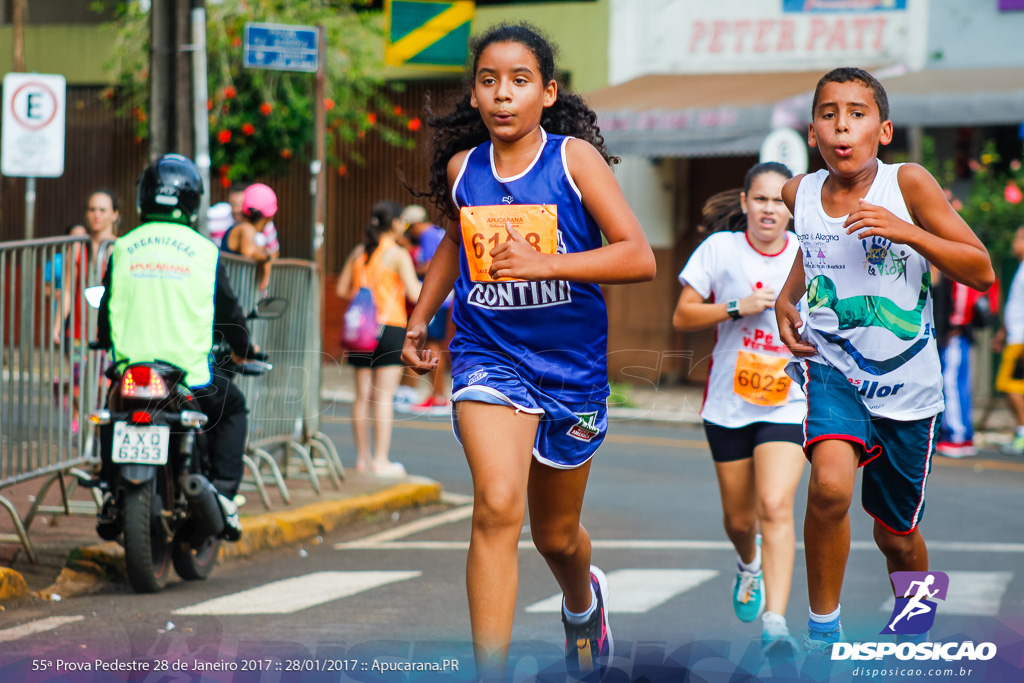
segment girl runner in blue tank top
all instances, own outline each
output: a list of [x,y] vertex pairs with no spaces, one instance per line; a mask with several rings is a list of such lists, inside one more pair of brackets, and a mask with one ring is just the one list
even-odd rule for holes
[[591,566],[591,540],[579,520],[592,455],[606,433],[607,319],[599,284],[646,281],[655,277],[655,259],[639,224],[612,175],[595,115],[578,96],[562,91],[556,81],[552,46],[531,27],[502,25],[475,41],[470,90],[447,115],[432,118],[434,148],[430,196],[441,212],[453,221],[427,272],[419,302],[410,318],[403,359],[419,373],[437,366],[437,354],[425,348],[427,324],[454,285],[456,334],[451,344],[453,372],[453,423],[473,475],[475,504],[467,569],[467,587],[478,678],[504,676],[517,592],[517,547],[528,504],[533,540],[562,589],[567,669],[578,676],[604,668],[610,659],[612,642],[606,615],[607,582],[599,569]]

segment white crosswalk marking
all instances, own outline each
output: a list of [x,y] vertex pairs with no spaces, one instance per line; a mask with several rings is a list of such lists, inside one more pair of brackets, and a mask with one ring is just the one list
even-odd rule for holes
[[70,623],[74,623],[83,620],[85,616],[54,616],[41,619],[7,629],[0,630],[0,642],[10,642],[31,635],[51,630]]
[[[719,572],[715,570],[691,569],[623,569],[607,573],[610,592],[608,610],[610,614],[633,613],[645,613],[682,593],[692,589],[717,576]],[[526,607],[528,613],[557,613],[561,608],[561,593]]]
[[422,575],[421,571],[357,571],[353,572],[329,571],[309,574],[269,583],[255,588],[216,598],[187,607],[174,610],[174,614],[193,615],[287,614],[392,583],[408,580]]
[[[997,616],[1005,592],[1013,577],[1013,572],[997,571],[992,572],[978,571],[946,571],[950,581],[946,600],[937,600],[937,615]],[[895,604],[895,599],[890,597],[880,606],[880,611],[891,613]]]

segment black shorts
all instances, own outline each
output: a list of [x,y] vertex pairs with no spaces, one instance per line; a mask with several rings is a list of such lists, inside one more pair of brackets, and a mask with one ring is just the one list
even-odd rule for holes
[[385,325],[379,338],[377,346],[373,352],[348,352],[346,358],[348,364],[358,368],[372,368],[403,364],[401,357],[406,331],[404,327]]
[[782,424],[766,422],[757,422],[737,428],[728,428],[704,420],[704,425],[713,460],[717,462],[729,462],[752,458],[755,447],[768,442],[787,442],[803,446],[803,428],[801,424]]

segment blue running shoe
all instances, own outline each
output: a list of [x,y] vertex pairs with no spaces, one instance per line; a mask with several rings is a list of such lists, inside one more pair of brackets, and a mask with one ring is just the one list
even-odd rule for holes
[[566,671],[576,679],[597,680],[603,673],[613,657],[613,639],[608,620],[606,604],[608,594],[608,585],[606,575],[598,568],[591,565],[591,583],[597,602],[596,608],[590,618],[582,624],[573,624],[566,619],[563,600],[562,619],[566,637],[565,650]]
[[833,644],[841,642],[848,642],[843,631],[840,623],[835,630],[827,632],[820,631],[810,628],[804,638],[804,649],[808,656],[819,656],[821,655],[830,656]]

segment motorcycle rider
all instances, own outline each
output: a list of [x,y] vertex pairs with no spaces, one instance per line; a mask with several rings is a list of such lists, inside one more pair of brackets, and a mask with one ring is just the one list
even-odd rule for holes
[[234,499],[243,473],[243,457],[247,431],[247,412],[244,397],[225,370],[211,362],[214,337],[222,337],[231,348],[236,363],[259,353],[251,343],[245,317],[230,284],[216,244],[195,230],[204,185],[194,162],[178,154],[166,154],[147,166],[137,184],[137,206],[142,223],[114,243],[103,280],[105,289],[98,316],[98,344],[113,351],[115,361],[144,362],[162,360],[186,370],[186,382],[209,421],[205,428],[208,446],[209,477],[215,488],[227,523],[220,537],[236,542],[242,534]]

